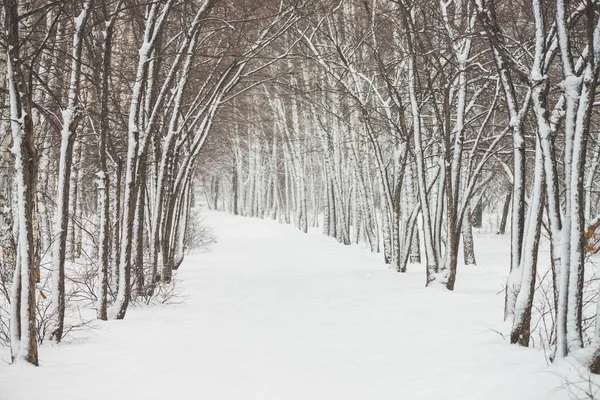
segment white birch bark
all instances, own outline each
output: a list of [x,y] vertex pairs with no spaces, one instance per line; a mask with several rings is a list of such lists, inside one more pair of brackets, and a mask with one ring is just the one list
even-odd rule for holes
[[66,106],[62,111],[62,122],[60,155],[58,177],[58,185],[56,219],[55,223],[56,229],[53,251],[52,274],[52,326],[50,330],[50,339],[60,342],[63,338],[65,310],[65,255],[69,215],[72,157],[77,125],[80,117],[78,115],[79,91],[81,76],[83,38],[93,1],[87,0],[80,12],[74,19],[74,31],[72,45],[72,51],[71,72]]
[[6,0],[4,4],[7,45],[6,70],[9,95],[10,126],[13,143],[12,152],[14,156],[16,208],[14,215],[17,232],[17,257],[11,296],[11,357],[13,362],[22,361],[38,366],[38,360],[35,311],[36,305],[35,272],[33,226],[33,204],[35,196],[35,186],[34,165],[37,151],[33,142],[33,128],[27,96],[31,95],[24,85],[21,67],[18,19],[18,3],[13,0]]

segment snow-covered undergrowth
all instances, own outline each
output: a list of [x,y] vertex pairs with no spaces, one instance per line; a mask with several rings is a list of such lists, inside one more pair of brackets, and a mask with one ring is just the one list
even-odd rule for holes
[[[575,381],[577,371],[569,358],[547,367],[543,350],[511,346],[503,337],[510,328],[503,321],[503,290],[508,267],[507,238],[490,234],[475,236],[479,266],[460,266],[456,289],[453,293],[441,287],[424,287],[424,267],[410,264],[408,273],[402,275],[388,269],[378,256],[358,246],[344,246],[312,229],[307,235],[287,225],[208,211],[206,221],[214,230],[218,240],[209,251],[189,254],[176,274],[187,300],[180,304],[130,309],[124,321],[95,322],[96,329],[73,333],[79,340],[59,345],[44,343],[40,350],[40,367],[0,364],[0,400],[55,399],[117,400],[124,399],[286,399],[362,399],[479,399],[569,399],[569,390],[559,390],[567,374]],[[8,349],[2,349],[1,358],[8,361]]]

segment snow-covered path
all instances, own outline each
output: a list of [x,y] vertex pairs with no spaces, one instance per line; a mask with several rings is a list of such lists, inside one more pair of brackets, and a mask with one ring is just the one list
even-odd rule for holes
[[567,399],[566,393],[553,391],[561,382],[545,364],[540,352],[511,346],[493,331],[502,319],[503,296],[500,292],[505,275],[506,257],[490,238],[478,252],[480,267],[460,267],[456,292],[450,293],[440,287],[424,288],[422,268],[413,265],[405,276],[386,269],[379,257],[358,246],[345,247],[315,231],[305,235],[288,225],[207,212],[207,221],[219,238],[209,252],[188,257],[178,272],[187,297],[185,304],[129,310],[126,320],[105,322],[84,341],[60,345],[45,345],[40,349],[41,367],[0,365],[0,400],[59,399],[113,400],[156,399],[248,400],[259,399],[295,400],[454,399],[460,400],[509,399]]

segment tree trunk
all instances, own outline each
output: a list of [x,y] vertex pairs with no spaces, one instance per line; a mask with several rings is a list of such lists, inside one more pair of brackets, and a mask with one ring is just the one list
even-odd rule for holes
[[53,253],[52,290],[52,326],[49,337],[57,342],[61,341],[64,327],[65,303],[65,262],[66,242],[68,229],[70,196],[70,182],[73,157],[73,149],[78,121],[80,117],[77,114],[81,67],[82,63],[83,34],[92,4],[86,0],[79,16],[74,18],[80,22],[75,24],[76,29],[73,37],[71,69],[71,74],[68,95],[68,105],[62,112],[61,148],[60,153],[59,167],[56,224],[57,231],[55,237]]
[[18,4],[16,0],[4,0],[7,49],[6,65],[10,107],[11,130],[13,142],[13,152],[15,159],[15,172],[17,209],[14,215],[18,229],[17,246],[17,266],[14,273],[11,297],[11,355],[12,361],[22,360],[37,366],[38,362],[36,327],[36,295],[35,280],[34,237],[33,230],[37,153],[33,139],[34,135],[31,117],[30,90],[26,85],[21,64],[20,51]]
[[527,347],[530,340],[530,333],[531,314],[536,280],[538,251],[542,218],[543,214],[545,185],[542,154],[538,142],[536,153],[536,160],[534,174],[534,181],[531,198],[524,239],[520,269],[524,273],[521,281],[521,285],[516,299],[513,324],[511,332],[511,343]]
[[476,265],[472,227],[472,217],[471,210],[470,206],[469,206],[465,215],[462,228],[463,245],[463,249],[464,261],[465,265]]
[[499,229],[497,234],[504,235],[505,233],[506,225],[510,208],[510,204],[512,196],[512,192],[508,191],[505,198],[503,208],[500,225]]
[[145,160],[142,160],[139,167],[139,186],[137,195],[136,216],[135,216],[133,229],[134,233],[133,242],[135,246],[135,250],[134,255],[136,296],[145,295],[144,255],[144,226],[143,228],[145,211],[146,187],[146,168]]

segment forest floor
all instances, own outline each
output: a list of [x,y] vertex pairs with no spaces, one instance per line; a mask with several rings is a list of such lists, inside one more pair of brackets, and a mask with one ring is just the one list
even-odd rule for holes
[[[507,238],[494,235],[476,235],[477,266],[459,266],[456,290],[452,293],[440,287],[425,288],[423,266],[409,265],[409,272],[401,275],[383,265],[380,255],[371,254],[361,246],[344,246],[314,229],[307,235],[288,225],[206,211],[205,220],[218,237],[208,252],[189,255],[176,275],[187,299],[182,304],[135,308],[130,309],[125,320],[98,323],[96,329],[79,334],[79,339],[59,345],[45,343],[40,350],[41,367],[0,363],[0,400],[60,399],[103,400],[165,399],[242,400],[266,399],[279,400],[354,400],[397,399],[517,400],[568,399],[560,373],[570,368],[566,360],[562,365],[547,367],[543,351],[512,346],[498,332],[507,332],[503,319],[503,286],[508,270]],[[8,360],[8,349],[0,349],[1,360]]]

